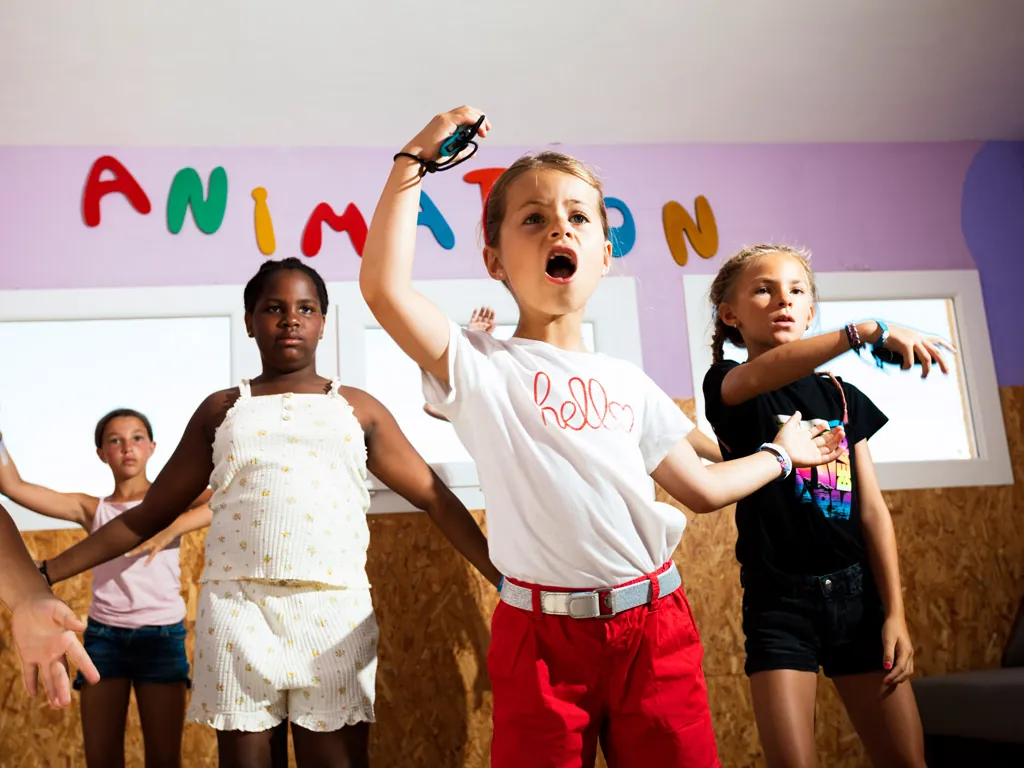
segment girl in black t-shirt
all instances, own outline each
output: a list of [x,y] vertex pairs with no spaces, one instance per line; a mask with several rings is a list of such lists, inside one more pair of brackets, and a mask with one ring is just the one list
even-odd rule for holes
[[[757,723],[769,766],[815,764],[814,709],[818,667],[833,680],[874,764],[924,765],[923,737],[915,699],[907,682],[913,670],[913,651],[904,615],[894,528],[876,477],[867,441],[888,420],[858,388],[814,369],[846,351],[868,346],[902,354],[904,370],[917,358],[926,377],[934,364],[948,372],[939,348],[947,342],[875,320],[849,325],[845,329],[802,339],[815,314],[816,290],[807,255],[791,247],[762,245],[744,250],[722,265],[709,294],[715,309],[714,364],[703,381],[707,416],[719,440],[725,460],[748,455],[773,438],[780,422],[799,410],[808,424],[844,425],[848,450],[831,463],[797,471],[741,500],[737,506],[737,556],[741,564],[746,661]],[[726,340],[748,351],[744,365],[723,359],[723,345]]]

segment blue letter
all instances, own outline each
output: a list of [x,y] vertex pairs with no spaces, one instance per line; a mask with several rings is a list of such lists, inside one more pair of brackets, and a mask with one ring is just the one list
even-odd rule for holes
[[612,197],[605,197],[606,209],[619,211],[624,219],[621,226],[610,229],[610,238],[613,248],[612,253],[613,257],[621,257],[627,255],[635,245],[636,237],[636,232],[634,220],[628,207],[622,200]]
[[418,215],[417,224],[428,227],[440,246],[447,250],[451,250],[455,244],[454,233],[439,210],[433,203],[425,191],[421,190],[420,205],[421,210]]

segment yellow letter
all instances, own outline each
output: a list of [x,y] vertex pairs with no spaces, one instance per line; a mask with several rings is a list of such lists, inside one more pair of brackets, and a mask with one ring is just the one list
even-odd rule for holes
[[272,220],[268,206],[266,202],[267,192],[264,188],[258,187],[252,190],[252,196],[255,202],[255,208],[254,213],[256,240],[261,253],[268,256],[273,254],[276,249],[276,244]]

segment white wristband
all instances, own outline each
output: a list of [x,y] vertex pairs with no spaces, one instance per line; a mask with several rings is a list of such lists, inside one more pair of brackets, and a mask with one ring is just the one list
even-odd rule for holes
[[781,467],[782,473],[778,480],[783,480],[791,474],[793,469],[792,461],[787,451],[780,445],[773,443],[765,443],[760,446],[759,451],[766,451],[774,455],[778,461]]

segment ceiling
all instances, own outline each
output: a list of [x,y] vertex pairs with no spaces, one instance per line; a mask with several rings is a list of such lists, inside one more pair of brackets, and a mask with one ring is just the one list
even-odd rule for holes
[[0,1],[0,144],[227,145],[401,145],[434,113],[467,101],[485,110],[494,124],[493,142],[513,145],[706,142],[930,141],[1024,138],[1024,3],[1020,0],[757,0],[705,1],[515,0],[499,3],[411,0],[358,3],[330,0],[284,3],[274,0],[181,0],[173,3],[103,0],[71,4],[62,0]]

